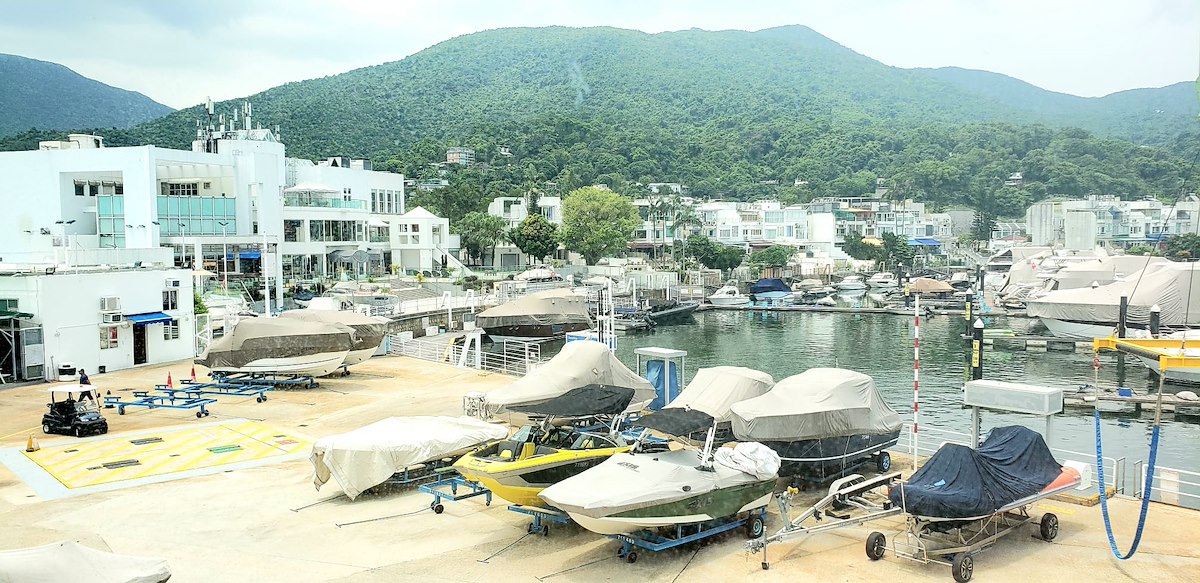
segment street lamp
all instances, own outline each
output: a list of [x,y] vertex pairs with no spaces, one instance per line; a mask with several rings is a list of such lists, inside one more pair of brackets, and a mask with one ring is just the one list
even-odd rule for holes
[[223,282],[223,286],[227,291],[228,287],[227,282],[228,262],[226,230],[228,222],[219,222],[218,223],[222,228],[222,262]]

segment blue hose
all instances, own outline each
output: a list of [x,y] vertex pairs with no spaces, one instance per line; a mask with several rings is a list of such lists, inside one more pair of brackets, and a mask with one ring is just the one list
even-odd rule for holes
[[1152,429],[1149,459],[1146,473],[1139,521],[1132,545],[1128,553],[1122,554],[1118,547],[1114,537],[1107,502],[1107,496],[1105,484],[1103,457],[1101,441],[1101,418],[1098,408],[1095,412],[1096,442],[1096,456],[1102,514],[1111,551],[1118,560],[1126,560],[1130,558],[1136,553],[1142,537],[1146,520],[1151,497],[1153,478],[1160,431],[1160,427],[1156,422]]

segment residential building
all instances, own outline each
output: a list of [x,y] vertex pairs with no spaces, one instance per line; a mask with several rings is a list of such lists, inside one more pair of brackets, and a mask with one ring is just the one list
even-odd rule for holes
[[476,159],[476,154],[473,149],[462,147],[451,147],[446,152],[446,164],[458,164],[464,166],[469,166],[475,163]]
[[1200,199],[1190,193],[1175,203],[1165,203],[1153,198],[1138,200],[1124,200],[1112,195],[1093,195],[1080,199],[1052,199],[1035,203],[1026,210],[1026,220],[1031,244],[1042,246],[1062,245],[1069,249],[1092,249],[1097,246],[1110,247],[1126,247],[1137,244],[1155,243],[1170,235],[1198,232],[1197,214],[1200,210]]
[[[528,201],[525,197],[497,197],[489,203],[487,214],[505,219],[509,229],[516,227],[529,216]],[[491,254],[484,254],[482,267],[498,269],[519,269],[527,265],[526,257],[514,244],[506,242],[502,242],[497,245]],[[550,223],[561,226],[563,221],[562,212],[562,197],[542,196],[537,199],[538,212]],[[558,254],[560,258],[566,259],[566,253],[560,250]]]

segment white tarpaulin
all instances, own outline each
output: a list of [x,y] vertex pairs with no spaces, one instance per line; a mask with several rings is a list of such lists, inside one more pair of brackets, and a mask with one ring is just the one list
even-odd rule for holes
[[418,417],[391,417],[347,433],[325,437],[315,442],[310,459],[314,468],[314,483],[317,489],[333,477],[351,499],[407,467],[441,458],[489,442],[508,437],[508,429],[503,426],[465,417]]
[[1093,288],[1089,287],[1054,291],[1026,303],[1028,316],[1075,322],[1106,324],[1118,322],[1120,297],[1125,294],[1129,301],[1127,322],[1145,325],[1149,320],[1150,308],[1157,303],[1161,309],[1161,325],[1179,325],[1200,323],[1200,272],[1195,263],[1173,262],[1151,262],[1145,269],[1128,276],[1123,280]]
[[508,411],[508,407],[538,403],[558,397],[574,389],[592,385],[603,385],[633,389],[635,392],[627,412],[638,411],[657,396],[653,386],[646,380],[629,369],[602,343],[590,341],[576,341],[566,343],[558,354],[549,361],[537,367],[515,382],[486,394],[486,403],[489,414],[495,414]]
[[530,294],[516,300],[487,309],[476,315],[476,324],[485,329],[493,327],[514,326],[549,325],[569,323],[590,322],[590,315],[584,298],[576,295],[568,288],[557,288]]
[[761,480],[769,479],[777,475],[781,465],[781,458],[774,450],[762,444],[755,442],[741,442],[732,447],[724,447],[716,449],[714,456],[716,463],[753,475]]
[[0,551],[0,583],[160,583],[168,580],[171,575],[167,562],[161,559],[116,554],[94,549],[72,541],[65,541],[37,547],[4,551]]
[[720,366],[699,369],[692,380],[682,392],[665,407],[695,410],[708,414],[718,423],[730,420],[730,408],[734,403],[762,395],[769,391],[774,384],[774,379],[767,373],[745,367]]
[[781,380],[765,395],[736,403],[732,407],[732,429],[738,440],[769,441],[794,441],[856,435],[884,434],[898,430],[902,424],[900,418],[884,401],[870,376],[850,370],[831,368],[815,368]]

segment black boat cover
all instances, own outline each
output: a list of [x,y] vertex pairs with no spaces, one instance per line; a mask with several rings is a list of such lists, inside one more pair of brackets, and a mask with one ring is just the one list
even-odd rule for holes
[[636,391],[630,388],[598,384],[591,384],[572,389],[561,395],[541,402],[512,405],[507,408],[511,410],[529,414],[568,417],[599,415],[616,415],[626,411]]
[[984,442],[976,449],[956,444],[945,444],[905,483],[891,489],[889,497],[893,504],[900,505],[908,514],[940,518],[969,518],[987,516],[1011,503],[1039,492],[1051,484],[1061,473],[1062,467],[1054,458],[1040,434],[1021,426],[995,427]]
[[678,436],[687,436],[695,432],[704,431],[713,426],[715,422],[713,416],[698,410],[668,407],[654,413],[642,417],[637,421],[637,425],[660,431],[669,435]]
[[791,288],[780,279],[776,278],[764,278],[759,280],[750,286],[749,290],[751,294],[756,294],[770,292],[777,292],[782,291],[791,292]]

